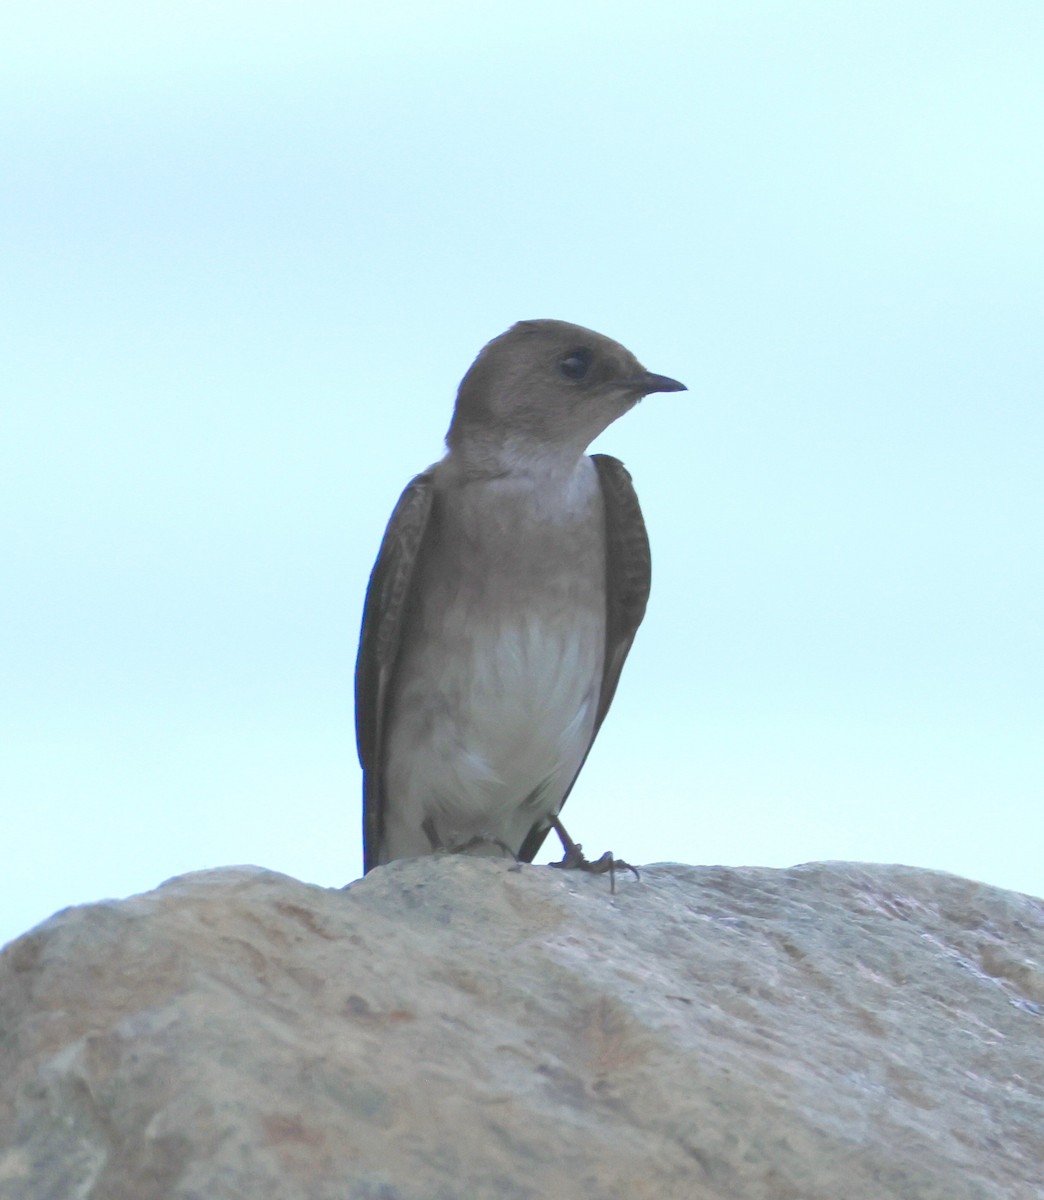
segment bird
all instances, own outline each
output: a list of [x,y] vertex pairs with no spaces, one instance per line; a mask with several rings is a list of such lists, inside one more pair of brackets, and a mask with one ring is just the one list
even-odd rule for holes
[[563,845],[562,865],[602,872],[632,866],[608,852],[590,862],[563,827],[559,816],[613,700],[623,665],[645,612],[650,586],[650,553],[645,524],[630,475],[618,458],[586,452],[592,440],[649,394],[688,390],[677,380],[647,371],[625,346],[588,328],[555,319],[522,320],[483,347],[459,385],[443,458],[406,485],[391,516],[367,587],[356,668],[356,735],[363,780],[364,873],[395,860],[447,851],[514,857],[517,863],[530,863],[553,828]]

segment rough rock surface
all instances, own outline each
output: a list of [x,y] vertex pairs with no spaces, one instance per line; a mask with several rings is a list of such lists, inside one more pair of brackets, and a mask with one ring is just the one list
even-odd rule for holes
[[185,875],[142,897],[66,910],[7,947],[0,958],[0,1196],[5,1200],[572,1200],[987,1200],[1041,1200],[1044,1188],[1044,903],[950,876],[899,867],[817,864],[785,871],[663,865],[621,881],[613,898],[604,879],[462,856],[395,862],[345,890],[326,890],[251,867]]

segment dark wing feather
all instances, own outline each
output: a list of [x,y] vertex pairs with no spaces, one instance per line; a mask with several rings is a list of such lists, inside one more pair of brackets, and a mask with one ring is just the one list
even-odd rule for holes
[[365,873],[375,866],[382,829],[383,811],[383,787],[382,770],[384,728],[391,681],[401,642],[403,622],[408,609],[415,568],[431,510],[434,491],[431,471],[416,476],[403,492],[390,519],[369,581],[364,610],[355,678],[357,747],[364,778],[363,832]]
[[[592,458],[597,470],[604,503],[606,544],[606,583],[607,605],[606,640],[602,683],[597,714],[588,754],[612,702],[624,663],[645,613],[651,583],[651,555],[644,520],[629,472],[617,458],[596,453]],[[547,825],[535,825],[527,836],[519,853],[521,861],[531,862],[548,833]],[[576,781],[575,776],[566,796]]]

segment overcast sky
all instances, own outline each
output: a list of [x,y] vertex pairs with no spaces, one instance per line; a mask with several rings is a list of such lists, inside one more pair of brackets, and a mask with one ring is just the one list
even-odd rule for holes
[[784,865],[824,858],[912,863],[1044,895],[1044,8],[1037,2],[802,3],[388,3],[8,3],[0,20],[0,353],[3,405],[0,451],[0,941],[69,904],[129,894],[189,870],[250,861],[324,885],[343,885],[361,872],[359,775],[353,737],[352,676],[363,589],[399,489],[440,454],[458,381],[483,343],[519,318],[557,317],[620,339],[652,370],[685,380],[690,392],[650,397],[598,440],[632,469],[653,544],[653,597],[608,721],[565,814],[574,838],[633,860]]

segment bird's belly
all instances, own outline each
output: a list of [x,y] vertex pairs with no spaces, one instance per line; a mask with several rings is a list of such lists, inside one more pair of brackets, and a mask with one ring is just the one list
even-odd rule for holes
[[496,774],[512,786],[535,778],[537,783],[565,759],[575,758],[575,743],[588,726],[585,719],[597,701],[596,681],[600,681],[602,632],[593,620],[585,627],[579,622],[566,633],[544,629],[536,622],[497,630],[490,636],[479,635],[455,668],[463,674],[457,684],[462,702],[450,733],[470,754],[482,757]]
[[560,614],[542,619],[538,610],[500,620],[461,612],[447,622],[443,638],[430,640],[410,656],[397,702],[386,762],[385,849],[388,858],[431,852],[433,832],[438,845],[455,846],[476,838],[505,843],[515,853],[538,819],[556,813],[584,758],[593,733],[602,674],[605,627],[603,610],[593,604],[573,606],[567,621]]

